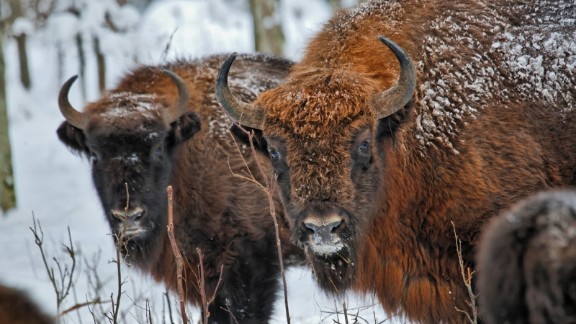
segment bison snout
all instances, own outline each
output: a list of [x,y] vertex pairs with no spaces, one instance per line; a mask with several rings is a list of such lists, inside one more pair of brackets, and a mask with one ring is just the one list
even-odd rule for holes
[[116,226],[115,232],[121,237],[135,237],[146,233],[146,227],[144,223],[146,212],[144,208],[140,207],[136,207],[132,208],[120,209],[115,209],[111,210],[111,214],[118,222]]
[[314,222],[304,222],[304,225],[308,231],[316,235],[318,235],[322,237],[328,237],[336,232],[338,229],[344,222],[343,218],[342,220],[331,222],[330,223],[318,224]]
[[308,234],[308,246],[315,254],[329,255],[338,252],[343,246],[342,240],[339,233],[347,226],[344,218],[336,214],[332,214],[327,217],[317,218],[319,217],[307,217],[302,224]]
[[112,210],[111,212],[112,216],[122,221],[138,221],[143,217],[145,212],[143,208],[139,207],[134,207],[136,208],[116,209]]

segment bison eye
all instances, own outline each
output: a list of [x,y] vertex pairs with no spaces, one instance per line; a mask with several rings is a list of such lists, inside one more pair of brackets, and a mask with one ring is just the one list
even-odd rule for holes
[[91,165],[93,165],[97,163],[99,159],[97,154],[91,151],[90,152],[89,157],[89,161]]
[[367,140],[363,140],[365,141],[361,142],[358,148],[360,154],[365,155],[369,155],[370,153],[370,148],[369,141]]
[[281,156],[280,151],[279,153],[276,149],[270,148],[269,150],[269,154],[270,158],[274,161],[276,161],[280,160]]
[[151,154],[152,158],[157,159],[162,159],[164,155],[164,145],[163,143],[159,143],[161,144],[152,147]]
[[163,147],[161,146],[159,146],[155,148],[153,152],[154,156],[154,157],[159,158],[161,158],[163,154]]

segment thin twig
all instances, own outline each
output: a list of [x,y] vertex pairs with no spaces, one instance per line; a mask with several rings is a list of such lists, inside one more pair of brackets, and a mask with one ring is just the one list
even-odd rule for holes
[[115,260],[117,267],[117,295],[115,307],[112,308],[114,309],[113,316],[113,323],[116,324],[118,323],[118,317],[120,306],[122,292],[122,288],[123,282],[122,283],[121,264],[121,260],[120,249],[119,245],[116,249],[116,260]]
[[174,320],[173,320],[171,304],[170,298],[168,293],[167,290],[164,294],[166,298],[166,302],[168,307],[168,312],[171,324],[174,324]]
[[57,316],[57,317],[61,317],[67,314],[68,313],[75,311],[87,306],[101,304],[103,303],[99,297],[97,297],[97,298],[91,301],[76,304],[59,313]]
[[161,55],[160,61],[162,62],[165,61],[165,60],[170,49],[173,38],[178,29],[178,27],[176,27],[171,34],[165,47]]
[[148,298],[147,300],[146,298],[146,305],[145,303],[146,311],[146,315],[147,323],[149,324],[153,324],[152,320],[151,309]]
[[[198,265],[200,277],[197,278],[199,287],[199,292],[201,297],[203,312],[203,323],[206,324],[208,323],[208,319],[210,315],[209,310],[209,305],[213,303],[217,294],[220,284],[222,280],[223,270],[223,265],[221,265],[220,270],[220,274],[215,288],[211,297],[207,299],[205,284],[205,276],[203,262],[203,254],[200,248],[196,247],[196,251],[198,255]],[[231,312],[229,313],[233,316]]]
[[208,303],[206,295],[205,284],[205,279],[203,263],[203,255],[201,249],[197,247],[196,251],[198,255],[198,265],[200,278],[198,280],[199,287],[199,291],[201,296],[202,305],[203,309],[202,314],[203,318],[202,323],[207,324],[209,316],[210,316]]
[[71,268],[69,269],[67,264],[62,268],[59,260],[55,257],[51,258],[55,262],[59,272],[59,285],[57,282],[54,268],[49,266],[43,247],[43,239],[44,235],[39,221],[35,219],[35,215],[33,213],[33,227],[29,227],[35,238],[35,243],[39,248],[45,269],[51,282],[56,295],[57,313],[60,313],[61,306],[63,302],[68,296],[73,285],[73,279],[76,266],[75,250],[71,238],[70,228],[68,226],[69,246],[63,245],[71,260]]
[[346,302],[347,301],[343,301],[343,313],[345,321],[346,324],[349,324],[347,311]]
[[472,317],[467,311],[456,308],[457,311],[465,314],[469,322],[473,324],[478,324],[478,318],[476,302],[476,297],[473,291],[472,286],[472,277],[474,272],[470,271],[470,267],[465,267],[462,255],[462,244],[460,240],[457,235],[455,226],[453,222],[451,222],[453,229],[456,245],[456,252],[457,252],[461,275],[467,290],[470,300],[471,301],[466,301],[472,312]]
[[172,186],[167,186],[168,206],[168,220],[167,231],[170,242],[175,258],[177,269],[177,282],[178,292],[180,300],[180,306],[182,319],[183,323],[188,323],[186,312],[186,296],[184,291],[183,282],[183,267],[184,261],[174,235],[173,212],[173,191]]

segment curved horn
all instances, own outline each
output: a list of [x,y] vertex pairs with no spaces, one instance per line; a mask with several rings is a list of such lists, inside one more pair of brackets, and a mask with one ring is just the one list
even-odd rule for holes
[[176,86],[178,90],[178,99],[176,103],[165,112],[165,118],[167,123],[170,124],[174,122],[180,118],[184,113],[188,112],[189,98],[189,92],[186,83],[182,78],[172,71],[167,69],[163,69],[162,71],[169,76]]
[[251,104],[246,103],[240,100],[233,95],[228,86],[228,74],[231,66],[236,57],[237,53],[233,53],[229,57],[223,64],[217,76],[215,92],[217,99],[220,104],[226,111],[230,118],[234,121],[244,126],[261,130],[264,118],[264,114],[263,110]]
[[78,74],[68,79],[63,85],[60,90],[58,100],[59,107],[62,114],[70,125],[82,130],[87,126],[88,121],[85,115],[74,108],[70,103],[68,99],[68,94],[70,89],[72,85],[78,77]]
[[400,76],[396,84],[387,90],[375,95],[374,100],[375,113],[378,119],[383,118],[392,114],[403,108],[411,99],[414,93],[416,84],[416,74],[413,62],[411,60],[404,50],[391,40],[383,36],[379,36],[379,40],[383,43],[394,53],[400,64]]

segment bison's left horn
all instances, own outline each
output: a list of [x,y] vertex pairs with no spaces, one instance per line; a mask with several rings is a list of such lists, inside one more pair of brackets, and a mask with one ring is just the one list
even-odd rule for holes
[[68,99],[68,94],[71,87],[75,81],[79,77],[76,75],[68,79],[61,88],[59,93],[58,102],[60,110],[62,114],[70,125],[82,130],[87,126],[87,119],[85,115],[74,108],[70,103]]
[[234,121],[244,126],[261,130],[263,126],[264,114],[263,110],[251,104],[246,103],[240,100],[233,95],[228,86],[228,74],[231,66],[236,57],[236,53],[232,53],[229,57],[223,64],[218,74],[216,82],[216,88],[215,90],[217,99],[220,104],[226,111],[230,118]]
[[188,112],[189,100],[189,92],[185,81],[179,76],[175,73],[166,69],[161,70],[169,76],[176,86],[178,90],[178,99],[176,103],[166,111],[165,117],[166,123],[170,124],[174,122],[180,118],[184,113]]
[[404,107],[411,99],[414,93],[416,84],[416,74],[413,62],[401,47],[386,37],[379,36],[379,40],[387,46],[396,56],[400,64],[400,76],[396,84],[387,90],[375,95],[374,100],[374,105],[375,113],[378,119],[391,115]]

